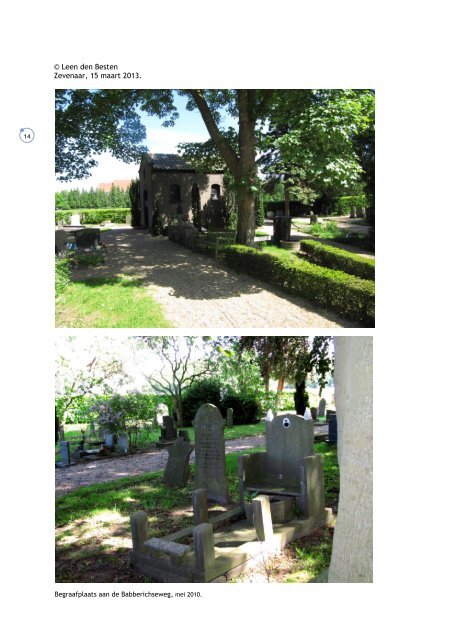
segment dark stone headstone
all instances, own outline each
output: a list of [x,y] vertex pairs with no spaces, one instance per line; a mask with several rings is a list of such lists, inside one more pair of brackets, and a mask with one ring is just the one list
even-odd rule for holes
[[314,424],[312,420],[306,420],[301,416],[289,413],[275,416],[272,422],[266,422],[266,433],[267,471],[272,476],[281,477],[282,486],[292,487],[299,483],[301,462],[305,456],[314,455]]
[[275,215],[273,223],[273,239],[275,243],[279,244],[280,241],[285,241],[289,242],[291,233],[291,216],[285,216]]
[[163,478],[164,484],[168,486],[183,487],[186,485],[189,477],[189,459],[194,447],[179,437],[174,444],[168,448],[168,459]]
[[337,444],[337,418],[336,414],[332,414],[329,416],[328,423],[328,440],[329,444]]
[[207,499],[225,505],[228,501],[226,475],[226,466],[224,433],[225,421],[222,417],[218,408],[211,404],[204,404],[198,410],[193,423],[195,431],[195,459],[196,463],[195,488],[207,488]]
[[190,439],[188,430],[179,429],[178,432],[178,437],[183,439],[184,441],[189,442],[190,442]]
[[167,439],[177,439],[177,431],[176,431],[174,418],[171,416],[163,416],[163,423],[164,437]]
[[69,442],[65,441],[60,441],[60,449],[62,461],[63,465],[70,465],[71,461],[71,455]]
[[227,419],[226,417],[227,423],[226,425],[228,428],[233,426],[233,409],[231,408],[227,408]]

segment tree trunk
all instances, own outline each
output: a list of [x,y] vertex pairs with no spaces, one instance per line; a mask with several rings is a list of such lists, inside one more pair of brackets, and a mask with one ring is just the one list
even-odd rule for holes
[[284,187],[284,199],[285,197],[284,208],[285,216],[290,216],[290,200],[289,187],[285,178]]
[[338,427],[338,456],[341,481],[339,507],[334,537],[332,555],[327,582],[344,583],[372,582],[372,452],[373,448],[372,427],[373,406],[372,345],[372,337],[335,337],[335,391]]
[[55,409],[55,444],[57,444],[58,443],[60,427],[59,421],[56,408]]
[[295,409],[297,414],[303,416],[305,412],[306,407],[305,396],[305,388],[306,390],[305,382],[304,378],[303,381],[299,383],[297,381],[295,384],[295,388],[296,390],[294,394],[294,399]]
[[253,193],[249,193],[245,187],[240,187],[238,194],[238,217],[236,239],[237,243],[252,246],[255,234],[255,196]]
[[183,426],[183,415],[182,400],[181,396],[175,396],[173,400],[173,408],[176,415],[176,426],[180,428],[184,427]]

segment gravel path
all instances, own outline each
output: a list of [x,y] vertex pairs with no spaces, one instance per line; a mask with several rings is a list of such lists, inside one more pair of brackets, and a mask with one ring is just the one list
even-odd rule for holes
[[267,327],[290,328],[310,328],[351,327],[356,326],[331,313],[303,300],[283,293],[274,287],[243,274],[239,274],[208,257],[191,251],[162,237],[153,237],[143,231],[132,229],[117,229],[102,233],[102,239],[107,245],[107,258],[105,264],[90,268],[89,272],[82,270],[76,275],[80,279],[86,279],[88,274],[92,276],[116,276],[121,275],[140,276],[154,297],[163,307],[166,318],[175,327],[263,328]]
[[[55,468],[55,495],[59,496],[81,487],[145,473],[159,471],[165,468],[168,455],[167,449],[156,449],[149,452],[110,459],[95,460],[65,468]],[[225,449],[227,453],[244,451],[256,447],[265,446],[265,435],[261,435],[231,440],[226,440]],[[192,453],[190,462],[194,462],[194,453]]]

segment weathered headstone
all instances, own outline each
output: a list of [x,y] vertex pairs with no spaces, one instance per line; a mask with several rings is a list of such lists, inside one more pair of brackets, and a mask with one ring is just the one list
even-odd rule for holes
[[164,437],[167,439],[173,439],[177,438],[177,432],[175,426],[175,422],[173,417],[168,415],[163,417],[163,421]]
[[129,450],[129,438],[127,433],[120,433],[118,436],[117,449],[120,453],[127,454]]
[[189,442],[190,442],[190,439],[188,430],[183,429],[179,429],[178,432],[178,437],[183,439],[184,441]]
[[226,424],[227,428],[232,427],[233,425],[233,409],[231,408],[227,408],[227,422]]
[[70,446],[69,442],[65,441],[60,441],[60,447],[61,457],[63,465],[70,465],[71,461],[71,457]]
[[321,418],[325,418],[326,406],[326,400],[323,398],[321,398],[319,403],[318,410],[318,419]]
[[114,434],[110,432],[105,432],[104,437],[105,446],[110,449],[113,449],[114,445]]
[[226,466],[224,433],[225,421],[222,417],[218,408],[211,404],[204,404],[198,410],[193,423],[195,431],[195,460],[196,464],[195,483],[195,488],[207,488],[207,499],[225,505],[228,501],[226,475]]
[[312,419],[316,421],[317,419],[318,412],[318,408],[316,407],[310,407],[310,408]]
[[189,459],[194,447],[194,446],[186,442],[182,438],[178,438],[173,446],[169,447],[168,452],[168,459],[163,478],[164,484],[168,486],[183,487],[186,485],[189,477]]
[[71,226],[80,226],[81,222],[80,215],[79,213],[75,213],[70,216],[71,221]]
[[314,455],[314,423],[310,420],[306,420],[301,416],[293,414],[276,415],[272,422],[266,424],[266,435],[267,471],[270,475],[281,479],[283,486],[294,486],[299,483],[301,462],[305,456]]

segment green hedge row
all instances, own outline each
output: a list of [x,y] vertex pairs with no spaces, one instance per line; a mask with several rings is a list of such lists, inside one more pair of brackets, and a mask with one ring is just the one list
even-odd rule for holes
[[71,214],[80,213],[81,224],[100,224],[109,219],[112,223],[126,223],[126,215],[131,215],[131,208],[110,208],[108,209],[82,209],[69,211],[62,211],[60,210],[55,212],[55,223],[57,224],[62,219],[68,223],[70,222]]
[[375,287],[374,282],[361,279],[349,274],[319,266],[302,259],[296,260],[291,256],[282,256],[261,251],[242,245],[229,245],[224,250],[225,260],[227,264],[238,271],[243,272],[280,287],[290,293],[304,298],[340,314],[349,319],[361,322],[366,327],[374,327],[374,295]]
[[369,205],[367,198],[367,196],[363,194],[364,195],[348,196],[339,197],[334,207],[338,213],[342,215],[350,214],[352,207],[368,207]]
[[336,269],[355,276],[368,280],[375,280],[375,260],[356,255],[348,251],[312,240],[302,240],[300,244],[301,250],[307,254],[307,259],[316,264],[333,269]]

